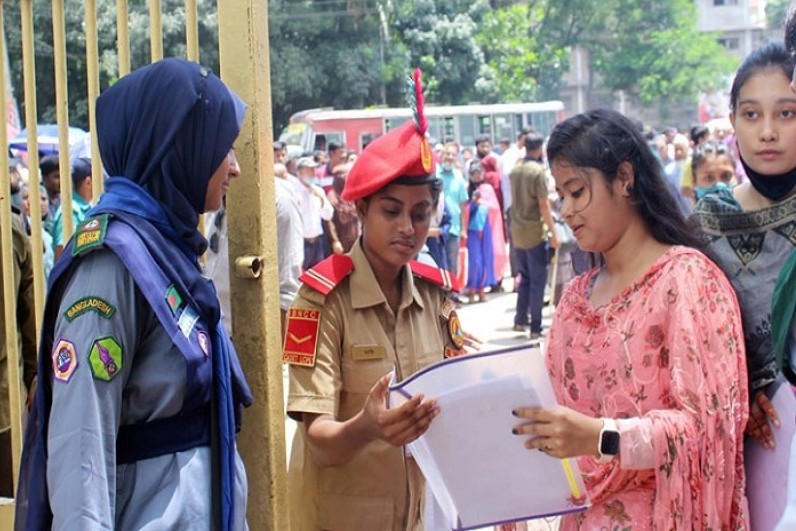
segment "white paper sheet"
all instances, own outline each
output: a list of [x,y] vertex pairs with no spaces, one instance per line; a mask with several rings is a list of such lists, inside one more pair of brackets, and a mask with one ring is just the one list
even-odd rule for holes
[[441,362],[391,386],[390,399],[392,408],[418,393],[437,398],[441,413],[422,437],[408,446],[423,473],[451,529],[473,529],[495,524],[583,510],[589,505],[576,463],[572,460],[560,460],[524,447],[527,436],[514,435],[511,430],[521,421],[510,413],[514,408],[532,406],[555,407],[555,400],[539,348],[529,346],[461,357]]
[[751,528],[756,531],[770,531],[775,529],[787,505],[789,475],[796,475],[796,471],[791,466],[791,455],[794,437],[796,433],[796,398],[790,384],[782,381],[771,400],[781,422],[780,428],[773,428],[776,445],[773,450],[766,449],[754,440],[747,439],[745,446],[745,468],[747,476],[747,487],[746,491],[748,496]]

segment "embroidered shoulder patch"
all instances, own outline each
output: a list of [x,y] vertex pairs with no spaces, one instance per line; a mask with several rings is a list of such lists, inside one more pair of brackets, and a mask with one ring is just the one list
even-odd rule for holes
[[52,354],[52,362],[54,378],[59,381],[67,383],[78,366],[78,361],[74,344],[70,341],[61,338],[54,348]]
[[93,344],[89,354],[89,362],[94,378],[105,381],[109,381],[115,377],[122,368],[123,360],[122,348],[113,337],[108,337],[96,340]]
[[109,219],[109,214],[104,214],[98,216],[89,218],[83,221],[78,227],[75,232],[72,253],[73,256],[78,256],[99,247],[103,247]]
[[455,311],[451,311],[448,320],[448,330],[451,341],[457,350],[461,350],[464,345],[464,336],[458,316]]
[[107,319],[111,318],[116,311],[115,307],[103,299],[98,297],[90,296],[78,300],[69,307],[63,314],[66,319],[70,322],[79,316],[87,312],[92,311]]
[[320,311],[312,309],[290,308],[288,315],[288,320],[283,351],[283,361],[290,364],[310,367],[314,366],[316,354],[317,339],[320,323]]

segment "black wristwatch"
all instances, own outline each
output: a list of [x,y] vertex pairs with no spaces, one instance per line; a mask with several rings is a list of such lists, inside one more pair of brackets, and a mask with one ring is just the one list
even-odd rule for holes
[[598,447],[598,451],[601,462],[605,462],[613,458],[619,454],[620,446],[620,434],[615,419],[603,418],[603,426],[600,432]]

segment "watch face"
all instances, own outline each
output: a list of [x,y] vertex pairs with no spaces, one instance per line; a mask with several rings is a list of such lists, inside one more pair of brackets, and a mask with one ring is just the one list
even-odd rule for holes
[[620,436],[618,431],[602,431],[602,435],[600,443],[600,452],[604,455],[617,455],[619,452]]

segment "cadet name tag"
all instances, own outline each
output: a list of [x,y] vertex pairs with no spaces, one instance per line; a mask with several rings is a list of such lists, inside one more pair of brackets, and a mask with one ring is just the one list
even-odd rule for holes
[[320,323],[320,310],[296,308],[291,308],[288,313],[288,320],[283,351],[283,361],[290,364],[311,367],[315,365],[317,339]]
[[367,360],[382,359],[386,357],[386,347],[375,345],[368,345],[364,346],[352,346],[351,353],[353,359],[358,361]]
[[97,313],[101,316],[107,319],[111,318],[116,311],[115,307],[103,299],[98,297],[90,296],[78,300],[69,307],[63,314],[66,319],[70,322],[79,316],[89,311],[93,311]]

